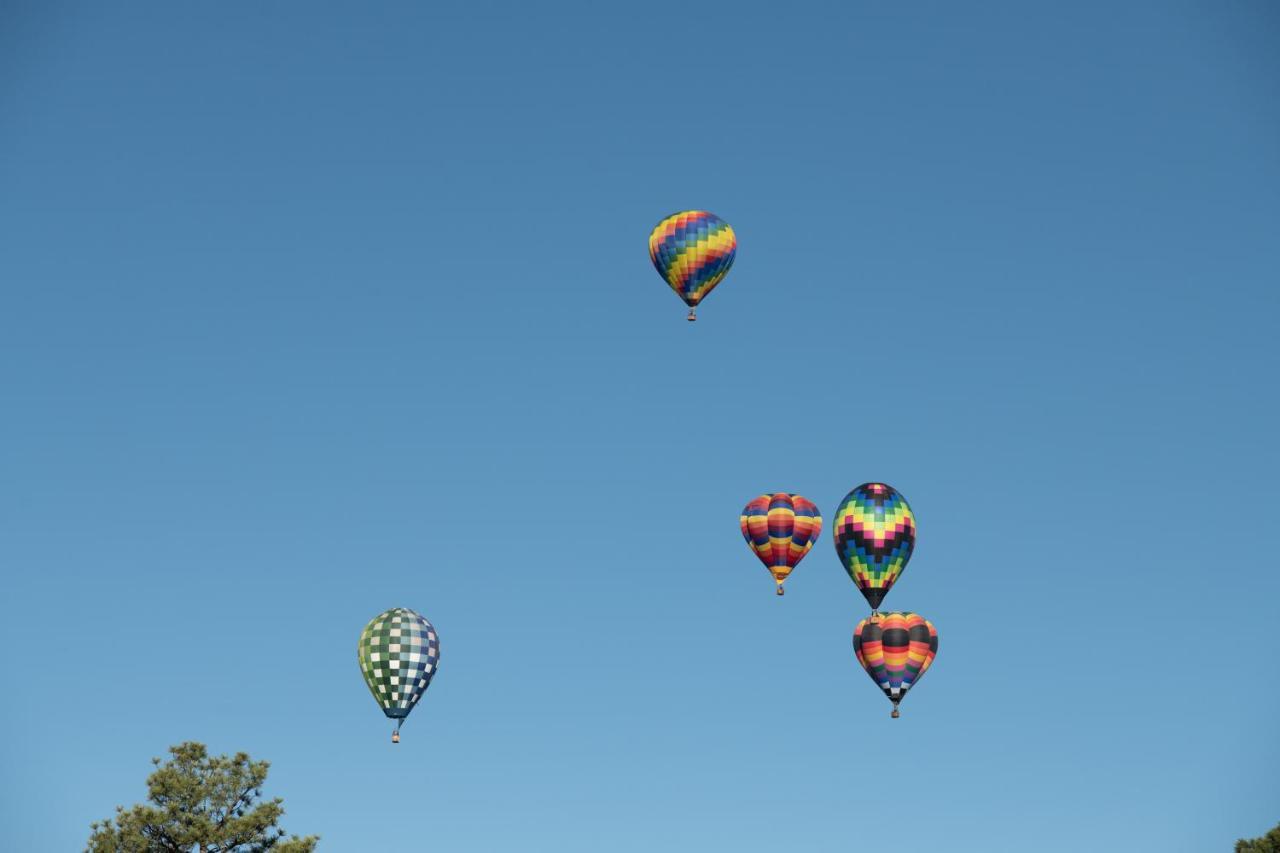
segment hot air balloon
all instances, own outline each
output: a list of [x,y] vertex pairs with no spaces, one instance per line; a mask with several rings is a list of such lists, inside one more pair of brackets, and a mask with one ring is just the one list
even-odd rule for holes
[[899,718],[898,705],[910,688],[919,681],[935,659],[938,646],[938,634],[932,623],[917,614],[906,612],[891,612],[872,616],[859,621],[853,635],[853,647],[858,660],[871,678],[883,691],[893,704],[892,717]]
[[818,537],[822,527],[822,520],[816,505],[801,496],[786,493],[763,494],[747,504],[740,517],[741,531],[748,545],[773,576],[777,585],[777,595],[784,595],[783,583],[802,558],[807,554]]
[[393,608],[382,613],[368,623],[361,633],[358,645],[358,657],[363,675],[371,693],[387,717],[397,721],[391,742],[399,744],[399,728],[428,687],[437,670],[440,656],[438,638],[434,628],[423,616],[408,608]]
[[905,499],[894,488],[882,483],[865,483],[852,490],[843,500],[836,511],[833,532],[836,551],[850,577],[875,611],[908,563],[913,551],[916,535],[915,518]]
[[736,237],[732,228],[715,215],[704,211],[685,211],[668,216],[656,226],[649,238],[650,257],[659,274],[689,307],[688,321],[696,321],[696,307],[723,279],[733,263],[736,253]]

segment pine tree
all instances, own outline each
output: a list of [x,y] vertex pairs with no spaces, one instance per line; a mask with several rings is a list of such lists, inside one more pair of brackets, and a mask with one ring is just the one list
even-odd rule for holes
[[1235,848],[1235,853],[1280,853],[1280,825],[1277,825],[1264,836],[1256,839],[1242,839],[1237,841]]
[[284,812],[281,798],[263,801],[261,789],[268,773],[268,761],[252,761],[246,753],[210,757],[204,744],[188,742],[170,748],[170,760],[152,759],[156,769],[147,780],[149,805],[138,804],[127,810],[118,806],[116,817],[93,824],[85,853],[226,853],[309,853],[315,849],[319,837],[288,838],[276,824]]

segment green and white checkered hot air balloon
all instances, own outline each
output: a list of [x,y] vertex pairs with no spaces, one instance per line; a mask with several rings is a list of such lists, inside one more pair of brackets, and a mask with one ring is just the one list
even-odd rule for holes
[[438,638],[434,628],[423,616],[408,608],[393,608],[377,616],[366,625],[359,638],[358,655],[363,676],[373,696],[388,717],[397,721],[392,741],[398,744],[400,726],[428,687],[438,667],[440,654]]

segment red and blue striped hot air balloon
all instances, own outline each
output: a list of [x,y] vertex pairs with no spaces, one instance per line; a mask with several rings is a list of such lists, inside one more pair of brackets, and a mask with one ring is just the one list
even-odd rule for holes
[[815,504],[799,495],[784,493],[763,494],[747,504],[740,516],[740,529],[748,545],[773,576],[777,585],[777,595],[784,595],[783,583],[799,562],[809,551],[821,532],[822,519]]
[[713,213],[693,210],[676,213],[662,220],[655,228],[649,238],[650,257],[659,274],[689,307],[688,321],[696,321],[696,307],[723,279],[734,262],[736,251],[736,237],[732,228]]

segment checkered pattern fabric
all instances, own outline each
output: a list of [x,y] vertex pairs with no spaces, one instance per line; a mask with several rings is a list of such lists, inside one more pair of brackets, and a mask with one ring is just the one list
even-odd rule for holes
[[409,608],[394,608],[377,616],[365,626],[358,643],[358,656],[364,678],[373,696],[388,717],[399,720],[405,718],[426,690],[438,667],[439,659],[439,642],[434,628],[424,617]]

